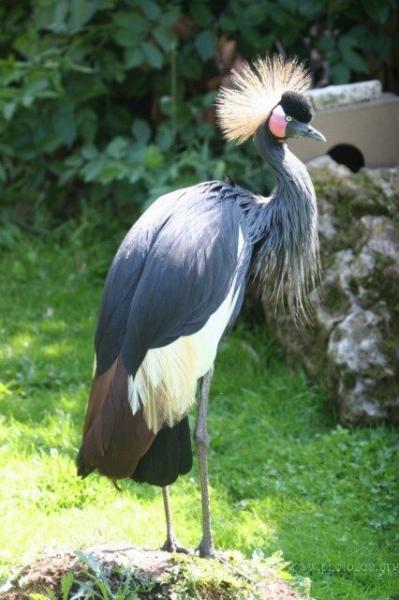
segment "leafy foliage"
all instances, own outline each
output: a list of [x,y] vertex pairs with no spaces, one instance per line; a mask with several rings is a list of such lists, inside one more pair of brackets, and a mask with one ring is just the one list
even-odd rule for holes
[[[70,600],[97,598],[101,600],[139,600],[142,593],[151,591],[155,584],[152,582],[143,578],[134,577],[135,573],[127,568],[115,567],[107,568],[88,553],[77,550],[75,552],[84,567],[84,578],[77,576],[75,584],[77,589],[70,598]],[[117,581],[116,585],[112,585],[111,580],[112,574]]]
[[239,59],[278,50],[296,54],[308,59],[317,83],[341,82],[378,75],[392,88],[394,80],[393,50],[397,42],[395,0],[368,0],[355,4],[347,0],[309,0],[299,3],[292,0],[265,1],[261,3],[236,0],[230,2],[146,0],[29,0],[17,3],[5,0],[0,7],[0,179],[4,184],[3,201],[23,212],[25,220],[34,222],[43,207],[58,219],[74,213],[85,203],[112,203],[119,212],[131,204],[142,205],[166,190],[204,179],[230,177],[261,192],[271,184],[266,172],[256,167],[250,149],[237,153],[228,147],[222,154],[221,139],[214,126],[213,102],[217,88],[232,65]]

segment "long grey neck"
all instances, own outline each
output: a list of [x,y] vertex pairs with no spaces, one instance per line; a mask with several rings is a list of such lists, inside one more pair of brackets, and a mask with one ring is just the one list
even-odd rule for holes
[[[273,174],[276,178],[277,185],[272,194],[272,198],[282,198],[287,201],[290,199],[297,202],[303,208],[307,207],[311,211],[316,205],[314,189],[308,172],[305,166],[289,149],[287,145],[276,140],[268,131],[265,126],[256,132],[255,141],[261,155],[271,168]],[[295,210],[295,204],[291,207]]]
[[262,156],[270,166],[276,178],[276,186],[271,196],[260,211],[258,224],[262,229],[262,240],[258,252],[257,268],[263,283],[264,291],[276,300],[286,299],[290,312],[297,316],[306,316],[306,296],[318,277],[319,265],[319,251],[317,227],[317,209],[314,189],[305,165],[291,152],[285,144],[275,140],[267,130],[267,126],[263,126],[256,134],[255,141]]

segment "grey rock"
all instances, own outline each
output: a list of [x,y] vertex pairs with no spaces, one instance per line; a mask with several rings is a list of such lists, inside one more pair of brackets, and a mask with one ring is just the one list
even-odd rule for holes
[[345,177],[350,176],[352,172],[349,168],[344,165],[339,164],[334,161],[328,154],[326,154],[313,159],[307,163],[308,170],[312,173],[313,170],[325,169],[341,177]]
[[326,213],[320,215],[318,222],[318,229],[319,235],[329,240],[335,237],[337,232],[333,224],[332,218],[330,214]]
[[397,413],[399,398],[395,393],[395,371],[389,357],[384,350],[384,335],[389,328],[390,317],[388,311],[384,311],[379,315],[374,312],[357,307],[335,327],[330,337],[327,350],[330,375],[330,385],[336,387],[336,397],[341,419],[345,423],[354,423],[363,422],[372,423],[390,419]]
[[329,108],[373,100],[380,98],[382,94],[382,89],[381,82],[376,80],[350,84],[336,85],[314,89],[308,92],[308,96],[315,110],[324,110]]
[[314,312],[313,327],[296,328],[288,316],[269,314],[265,305],[265,312],[269,325],[281,343],[291,364],[301,364],[311,378],[326,383],[329,400],[336,406],[342,423],[351,424],[389,422],[399,425],[399,169],[363,170],[356,174],[349,173],[329,159],[314,161],[310,167],[318,198],[319,213],[319,229],[323,270],[321,289],[314,292],[310,299]]
[[381,318],[371,311],[364,311],[357,307],[334,328],[328,344],[328,357],[337,366],[354,375],[354,379],[361,373],[371,374],[375,377],[381,378],[385,374],[387,361],[380,349],[382,338],[379,329]]

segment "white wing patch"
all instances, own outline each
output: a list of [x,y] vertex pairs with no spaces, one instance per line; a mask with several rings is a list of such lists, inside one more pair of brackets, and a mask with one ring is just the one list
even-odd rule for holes
[[92,379],[94,379],[97,369],[97,361],[96,354],[94,354],[94,357],[92,371]]
[[134,380],[132,375],[128,375],[128,397],[129,403],[131,407],[133,415],[135,415],[138,410],[139,410],[140,406],[139,398],[136,390]]
[[[215,361],[218,345],[233,313],[239,294],[239,289],[235,291],[236,277],[235,277],[226,298],[201,329],[192,335],[181,337],[164,347],[149,350],[138,370],[134,379],[130,374],[128,380],[128,395],[133,414],[139,410],[141,400],[143,407],[145,420],[149,428],[156,434],[165,423],[171,426],[176,423],[184,416],[195,401],[196,388],[198,379],[205,375]],[[238,247],[238,265],[244,244],[244,239],[240,228]]]

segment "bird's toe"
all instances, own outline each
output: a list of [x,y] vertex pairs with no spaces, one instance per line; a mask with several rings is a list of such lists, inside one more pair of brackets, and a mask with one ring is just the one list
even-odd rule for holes
[[202,558],[210,558],[214,559],[217,558],[215,549],[211,543],[207,543],[207,541],[201,540],[200,544],[198,546],[195,551],[195,553],[199,555]]
[[167,538],[167,539],[160,549],[163,551],[170,552],[174,553],[173,552],[186,554],[190,554],[190,550],[180,545],[176,539],[177,538]]

